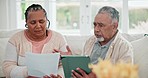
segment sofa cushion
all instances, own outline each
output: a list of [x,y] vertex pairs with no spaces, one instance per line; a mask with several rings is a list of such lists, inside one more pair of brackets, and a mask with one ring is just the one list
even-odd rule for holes
[[21,29],[17,29],[15,30],[10,30],[0,31],[0,38],[8,38],[14,34],[19,31],[21,31]]
[[147,62],[148,56],[148,37],[146,36],[138,40],[131,42],[133,46],[134,51],[133,55],[134,53],[134,64],[137,64],[139,67],[139,78],[148,78],[148,73],[147,75],[148,71],[148,60]]
[[144,37],[144,34],[132,34],[122,33],[122,36],[130,42],[136,40],[140,39]]
[[75,55],[80,55],[82,53],[83,47],[86,41],[90,36],[71,36],[67,35],[67,37],[65,34],[65,38],[66,40],[68,45],[72,51],[72,54]]

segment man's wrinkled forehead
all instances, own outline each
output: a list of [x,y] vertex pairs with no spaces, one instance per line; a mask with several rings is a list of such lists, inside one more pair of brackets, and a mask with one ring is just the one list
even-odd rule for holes
[[108,12],[104,11],[103,11],[99,13],[95,16],[105,16],[111,18],[111,16]]
[[104,21],[108,21],[112,19],[111,18],[109,14],[107,13],[103,13],[105,12],[101,13],[100,13],[95,16],[94,22]]

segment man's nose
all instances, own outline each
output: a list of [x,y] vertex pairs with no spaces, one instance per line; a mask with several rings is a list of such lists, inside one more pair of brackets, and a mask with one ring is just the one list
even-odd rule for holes
[[100,26],[98,25],[97,24],[94,28],[95,31],[100,31]]

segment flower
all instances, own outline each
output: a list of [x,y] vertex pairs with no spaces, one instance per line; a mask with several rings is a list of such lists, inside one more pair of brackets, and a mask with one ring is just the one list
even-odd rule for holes
[[113,64],[109,61],[111,60],[100,60],[99,63],[95,64],[96,65],[90,64],[89,66],[92,70],[92,72],[94,72],[98,78],[138,78],[138,66],[130,63],[126,63],[120,62],[116,64]]

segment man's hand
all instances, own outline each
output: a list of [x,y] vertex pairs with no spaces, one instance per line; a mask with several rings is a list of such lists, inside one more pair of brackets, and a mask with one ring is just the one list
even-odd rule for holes
[[66,46],[67,52],[63,52],[59,50],[56,49],[55,48],[53,53],[60,53],[62,55],[72,55],[72,52],[70,48],[68,47],[70,46]]
[[88,74],[84,73],[86,72],[79,68],[76,69],[82,74],[77,73],[76,71],[72,70],[72,77],[75,78],[97,78],[95,74],[92,72]]

